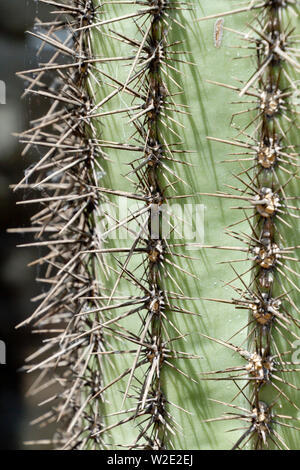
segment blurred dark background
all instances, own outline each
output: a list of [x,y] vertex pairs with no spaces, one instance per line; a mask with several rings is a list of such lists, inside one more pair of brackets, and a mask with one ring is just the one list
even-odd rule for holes
[[8,233],[7,228],[28,227],[32,209],[26,206],[17,206],[15,201],[23,199],[22,190],[15,194],[9,186],[18,182],[24,175],[24,170],[39,156],[32,151],[24,157],[21,156],[21,148],[16,137],[11,135],[26,129],[29,125],[29,120],[39,116],[46,104],[37,98],[20,99],[25,86],[21,79],[16,76],[16,72],[36,66],[36,51],[39,44],[24,32],[32,28],[35,17],[44,18],[47,9],[38,5],[35,0],[0,0],[0,80],[6,84],[6,104],[0,104],[0,222],[1,226],[0,261],[0,298],[1,306],[0,329],[0,340],[5,342],[7,356],[5,365],[0,364],[1,383],[0,392],[0,450],[15,450],[25,448],[23,442],[46,437],[49,431],[30,426],[29,423],[44,411],[37,408],[38,398],[25,396],[33,379],[31,375],[20,371],[26,357],[37,347],[39,338],[31,334],[29,329],[23,328],[16,330],[15,326],[29,315],[35,306],[30,299],[39,293],[39,287],[35,284],[36,268],[28,268],[27,264],[35,258],[38,253],[33,249],[16,248],[17,244],[27,242],[26,236]]

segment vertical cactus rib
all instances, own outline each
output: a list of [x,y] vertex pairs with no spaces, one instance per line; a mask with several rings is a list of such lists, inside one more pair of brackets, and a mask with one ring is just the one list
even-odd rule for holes
[[[59,448],[85,448],[91,434],[101,426],[101,402],[85,407],[89,395],[95,394],[101,385],[102,375],[102,356],[91,356],[97,351],[103,350],[104,340],[102,331],[92,329],[101,318],[101,312],[92,318],[81,314],[92,309],[99,309],[99,301],[95,298],[99,289],[96,272],[99,266],[100,255],[89,251],[100,242],[96,219],[100,217],[99,204],[104,198],[96,188],[105,155],[98,144],[98,135],[91,116],[94,101],[91,72],[95,61],[91,47],[90,29],[99,8],[95,9],[92,0],[76,0],[61,2],[42,0],[54,8],[57,15],[54,21],[47,23],[37,22],[40,32],[30,33],[36,38],[42,41],[41,54],[45,45],[54,50],[53,56],[36,68],[19,74],[30,83],[24,94],[36,94],[42,99],[49,99],[49,109],[45,115],[33,121],[32,127],[20,136],[25,145],[23,155],[35,146],[43,152],[39,161],[27,170],[25,177],[14,189],[26,189],[27,195],[38,194],[30,199],[23,200],[21,204],[39,204],[39,211],[31,218],[32,226],[29,231],[35,233],[35,241],[25,246],[36,246],[43,250],[40,257],[30,265],[40,265],[42,274],[39,281],[50,288],[35,299],[40,304],[23,324],[32,324],[35,333],[46,334],[45,344],[28,359],[27,371],[40,371],[30,391],[32,395],[49,388],[53,393],[46,402],[52,408],[35,421],[42,426],[59,420],[57,432],[52,443]],[[101,439],[94,436],[91,448],[99,448]],[[87,331],[92,331],[87,335],[81,335]],[[48,86],[49,76],[52,80]],[[43,440],[41,444],[50,442]]]
[[[128,124],[133,124],[133,131],[126,141],[104,142],[104,147],[122,150],[129,153],[130,172],[126,177],[134,188],[134,192],[123,191],[113,188],[108,190],[117,205],[121,204],[120,200],[137,201],[139,206],[129,210],[121,221],[114,218],[112,226],[106,233],[116,232],[117,241],[113,246],[116,261],[107,260],[116,276],[108,300],[107,310],[115,311],[114,316],[108,315],[108,320],[102,324],[102,328],[108,328],[113,338],[110,354],[124,356],[127,366],[119,375],[113,374],[109,383],[103,387],[103,391],[113,387],[123,380],[124,391],[120,409],[110,416],[124,414],[125,418],[113,421],[108,418],[106,426],[99,433],[107,437],[112,430],[132,423],[130,427],[138,427],[131,442],[119,444],[113,434],[110,445],[132,449],[162,450],[170,447],[172,435],[179,433],[170,411],[175,404],[169,402],[164,377],[164,368],[170,368],[176,373],[188,377],[174,362],[175,358],[191,359],[197,357],[177,350],[174,344],[184,336],[177,328],[170,316],[171,312],[189,314],[181,305],[171,305],[172,299],[181,303],[186,299],[183,294],[168,291],[165,280],[168,276],[172,279],[169,266],[185,275],[193,275],[180,268],[174,259],[177,246],[168,239],[165,223],[165,211],[169,210],[173,197],[186,198],[184,194],[174,195],[175,186],[183,179],[172,168],[177,164],[184,164],[184,152],[176,148],[180,137],[177,130],[182,127],[174,116],[185,111],[175,101],[177,90],[181,90],[177,77],[176,62],[180,60],[168,37],[172,22],[178,24],[175,11],[186,7],[180,2],[161,0],[147,0],[144,12],[135,22],[135,36],[131,38],[127,32],[110,30],[112,37],[123,44],[126,51],[120,59],[128,62],[127,72],[118,79],[121,84],[120,97],[124,103],[128,94],[133,100],[121,109],[113,107],[111,115],[119,112],[129,116]],[[133,237],[132,245],[118,248],[120,227]],[[139,2],[131,3],[137,10],[127,14],[134,17],[140,10]],[[122,292],[124,303],[118,303]],[[169,142],[169,134],[174,138],[174,142]],[[121,370],[115,362],[115,371]],[[170,87],[176,88],[176,92],[172,92]],[[180,45],[180,41],[176,41],[175,46]],[[128,45],[132,51],[127,52]],[[183,160],[179,162],[177,155]],[[110,408],[114,407],[110,400]],[[174,281],[174,286],[180,290]]]
[[[298,220],[297,210],[298,153],[296,133],[299,129],[299,121],[293,98],[298,87],[294,77],[299,73],[296,35],[294,29],[287,20],[287,12],[297,6],[295,1],[270,0],[265,2],[249,2],[247,23],[247,32],[234,31],[253,52],[256,69],[248,80],[235,86],[214,82],[219,86],[229,88],[238,94],[237,104],[247,104],[233,115],[232,124],[238,135],[232,140],[210,137],[211,140],[238,148],[233,161],[237,163],[239,172],[234,175],[237,186],[227,185],[233,191],[210,195],[237,201],[238,206],[233,209],[243,210],[243,218],[227,228],[226,233],[243,245],[228,247],[210,247],[242,252],[252,264],[246,272],[240,274],[233,264],[246,259],[229,260],[234,272],[234,278],[229,284],[240,297],[232,300],[210,299],[230,303],[251,313],[246,326],[247,334],[242,347],[206,336],[210,340],[222,345],[238,354],[244,361],[243,365],[205,374],[205,379],[232,380],[238,389],[235,398],[243,396],[247,400],[249,409],[228,403],[231,418],[245,422],[245,430],[232,449],[243,449],[250,443],[255,450],[267,448],[290,449],[282,434],[285,428],[296,429],[298,406],[292,391],[299,391],[294,375],[298,372],[297,364],[292,358],[293,341],[298,339],[299,321],[297,317],[299,310],[292,297],[299,292],[296,251],[299,245],[288,246],[288,240],[293,239],[294,220]],[[234,227],[246,221],[251,233],[239,232]],[[209,420],[230,419],[226,412],[222,417]],[[289,410],[286,414],[278,411],[282,406]],[[238,279],[242,287],[234,285]],[[234,123],[240,117],[241,125]],[[214,17],[227,16],[223,13]],[[242,9],[230,14],[248,10]]]
[[[171,445],[171,437],[179,431],[170,411],[174,407],[182,413],[187,411],[168,400],[164,379],[165,367],[196,383],[174,360],[198,358],[190,354],[176,349],[174,345],[185,336],[177,327],[171,314],[193,315],[182,305],[187,298],[174,278],[174,272],[196,277],[176,262],[176,249],[189,244],[173,244],[165,233],[164,210],[169,210],[173,199],[184,199],[190,196],[175,191],[178,183],[186,184],[176,169],[176,165],[185,165],[185,151],[180,148],[182,126],[175,115],[187,113],[187,107],[176,103],[176,95],[181,92],[176,64],[187,62],[179,56],[180,41],[170,42],[168,36],[172,24],[180,25],[176,13],[185,8],[184,3],[165,0],[124,3],[128,11],[114,15],[114,2],[104,5],[88,0],[42,1],[55,9],[56,17],[52,23],[38,23],[41,32],[31,34],[55,51],[51,58],[37,68],[19,74],[31,83],[25,93],[33,93],[50,101],[49,111],[20,136],[27,153],[32,146],[37,146],[45,152],[16,187],[39,191],[38,196],[23,203],[39,203],[42,207],[32,219],[37,241],[28,245],[47,248],[47,252],[32,264],[44,265],[43,283],[50,285],[33,314],[23,324],[33,324],[37,332],[48,334],[46,344],[28,360],[41,357],[40,361],[29,366],[28,371],[41,371],[31,393],[54,385],[54,395],[45,402],[53,407],[36,421],[43,426],[58,419],[60,424],[52,443],[57,447],[67,449],[104,449],[118,447],[161,450]],[[129,153],[131,170],[123,181],[129,181],[133,192],[122,190],[122,182],[110,187],[110,162],[115,153]],[[122,141],[122,128],[114,130],[118,141],[108,140],[110,120],[116,116],[128,116],[132,135]],[[116,204],[124,200],[135,203],[139,206],[116,218],[113,213]],[[118,442],[115,431],[122,425],[126,432],[128,423],[133,441],[128,444]],[[113,27],[129,20],[135,36],[129,37]],[[120,384],[124,387],[121,409],[113,409]],[[133,236],[133,244],[123,243],[118,237],[120,229]],[[127,64],[126,73],[118,73],[118,63]],[[121,43],[121,52],[115,56],[114,43]],[[170,291],[164,282],[167,277],[175,287]],[[110,37],[110,44],[98,39]],[[49,75],[54,80],[47,86]],[[177,230],[170,224],[169,231]]]

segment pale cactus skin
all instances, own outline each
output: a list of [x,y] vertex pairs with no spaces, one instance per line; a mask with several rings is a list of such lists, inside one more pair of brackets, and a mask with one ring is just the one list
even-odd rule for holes
[[[40,363],[37,355],[31,370],[40,370],[41,379],[36,382],[36,393],[44,382],[52,398],[50,411],[41,420],[43,425],[59,418],[53,441],[54,448],[91,450],[114,449],[297,449],[298,389],[299,271],[297,267],[298,233],[298,184],[297,166],[299,138],[298,91],[300,68],[297,53],[300,30],[297,1],[247,1],[242,5],[232,0],[179,2],[162,0],[102,3],[98,0],[44,1],[54,10],[65,10],[52,25],[33,34],[55,49],[49,63],[27,73],[32,91],[49,100],[49,114],[22,135],[26,151],[39,144],[44,154],[18,186],[42,190],[32,197],[41,205],[31,223],[36,229],[35,245],[48,247],[39,260],[50,288],[40,299],[40,304],[27,321],[36,329],[48,330],[52,348],[42,345]],[[273,247],[272,264],[267,256],[258,264],[265,237]],[[269,160],[263,160],[262,144],[271,147],[277,135],[277,146]],[[267,297],[271,310],[257,313]],[[53,78],[52,86],[40,86],[45,76]],[[270,95],[267,82],[278,75]],[[168,210],[176,215],[168,221]]]

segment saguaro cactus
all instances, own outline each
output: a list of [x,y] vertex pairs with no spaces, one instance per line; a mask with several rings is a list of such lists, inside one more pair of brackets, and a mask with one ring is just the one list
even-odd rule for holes
[[[39,0],[55,10],[55,20],[37,24],[40,30],[31,34],[55,50],[52,57],[34,69],[20,73],[30,82],[26,91],[50,100],[49,111],[22,134],[26,152],[35,144],[45,152],[15,189],[36,190],[38,195],[21,202],[40,205],[29,230],[37,234],[32,244],[47,249],[33,264],[43,264],[43,277],[39,280],[50,287],[38,298],[39,305],[24,323],[32,323],[35,330],[48,336],[27,370],[41,371],[30,392],[52,387],[50,409],[40,417],[40,423],[59,421],[53,444],[63,449],[143,449],[147,450],[233,448],[296,448],[295,438],[298,416],[297,341],[299,324],[297,254],[298,116],[297,112],[299,63],[297,50],[299,26],[296,1],[249,1],[235,8],[232,0],[183,2],[169,0],[121,1],[77,0]],[[235,420],[242,421],[242,429],[224,434]],[[240,219],[230,205],[235,199],[243,215]],[[230,92],[239,97],[231,104]],[[230,145],[231,157],[225,157]]]

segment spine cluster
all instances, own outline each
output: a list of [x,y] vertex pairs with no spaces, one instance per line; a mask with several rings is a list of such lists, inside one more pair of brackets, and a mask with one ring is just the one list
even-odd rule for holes
[[[249,80],[239,86],[219,85],[234,90],[239,96],[238,104],[247,103],[242,110],[234,114],[234,121],[241,115],[249,116],[249,120],[241,126],[234,125],[238,135],[232,140],[209,138],[238,148],[235,154],[239,172],[234,176],[238,186],[230,186],[233,192],[214,195],[235,200],[241,205],[234,208],[242,210],[244,216],[234,226],[248,222],[250,231],[246,233],[229,227],[226,233],[244,245],[218,248],[244,253],[252,265],[243,274],[235,267],[236,263],[245,259],[229,261],[234,271],[234,280],[229,283],[239,297],[226,302],[250,312],[245,330],[248,336],[241,347],[230,342],[208,338],[236,352],[244,360],[243,365],[216,372],[219,380],[232,380],[238,388],[236,398],[244,396],[248,403],[248,409],[234,404],[227,404],[232,418],[244,422],[246,428],[232,449],[243,449],[250,441],[254,449],[272,448],[289,449],[281,432],[288,428],[296,429],[298,406],[294,395],[297,389],[293,375],[298,371],[293,360],[293,342],[298,341],[299,309],[293,300],[299,291],[299,275],[297,268],[296,245],[290,247],[287,241],[293,239],[294,221],[299,219],[297,205],[298,159],[299,155],[296,143],[299,126],[298,116],[294,106],[294,97],[297,91],[295,76],[299,70],[297,58],[297,37],[287,20],[289,12],[295,13],[296,2],[272,0],[265,2],[250,2],[248,10],[252,15],[249,32],[236,32],[252,53],[256,68]],[[288,409],[290,414],[280,412],[281,407]],[[228,419],[226,412],[221,419]],[[238,280],[240,285],[234,283]]]

